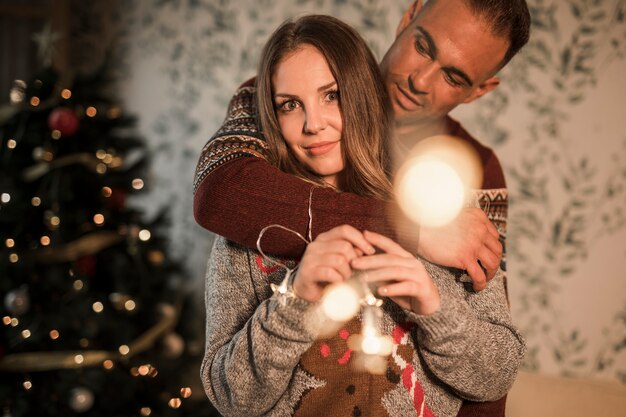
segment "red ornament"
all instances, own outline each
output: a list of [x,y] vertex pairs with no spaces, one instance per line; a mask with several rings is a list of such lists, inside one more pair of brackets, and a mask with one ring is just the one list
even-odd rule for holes
[[79,127],[79,120],[76,114],[71,109],[64,107],[58,107],[51,112],[48,119],[48,125],[50,129],[60,131],[62,136],[71,136],[75,134]]
[[95,274],[96,270],[97,258],[92,255],[88,255],[80,258],[76,260],[76,267],[79,272],[83,275],[92,277]]

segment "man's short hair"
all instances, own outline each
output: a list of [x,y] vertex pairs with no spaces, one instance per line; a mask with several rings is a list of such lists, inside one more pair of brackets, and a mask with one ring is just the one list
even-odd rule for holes
[[499,69],[505,66],[529,40],[531,19],[529,10],[525,0],[465,0],[466,4],[473,13],[475,15],[483,20],[491,29],[492,34],[498,37],[502,37],[509,40],[509,46],[502,61],[499,66]]

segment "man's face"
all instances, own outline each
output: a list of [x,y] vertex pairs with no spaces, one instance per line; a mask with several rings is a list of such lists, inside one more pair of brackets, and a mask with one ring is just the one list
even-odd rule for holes
[[421,120],[436,119],[444,116],[460,103],[469,103],[497,86],[499,81],[494,75],[508,47],[508,40],[490,35],[489,29],[481,19],[474,16],[461,0],[432,0],[416,12],[417,16],[411,20],[407,14],[398,29],[398,34],[395,41],[381,62],[381,67],[391,99],[396,119],[399,123]]

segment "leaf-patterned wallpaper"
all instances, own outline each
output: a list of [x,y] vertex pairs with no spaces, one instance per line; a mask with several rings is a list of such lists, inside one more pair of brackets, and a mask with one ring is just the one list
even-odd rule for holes
[[[503,81],[498,89],[474,103],[458,108],[454,113],[474,135],[496,150],[504,167],[510,191],[510,216],[507,245],[512,312],[529,345],[525,368],[536,372],[607,379],[626,383],[626,69],[626,0],[530,0],[533,23],[530,45],[501,73]],[[168,205],[172,217],[171,238],[173,253],[185,261],[194,278],[193,287],[202,288],[210,235],[195,224],[192,214],[191,182],[199,151],[223,119],[227,103],[236,86],[253,75],[260,50],[270,32],[286,18],[306,13],[327,13],[343,19],[359,29],[379,58],[390,44],[401,15],[409,0],[130,0],[107,6],[94,14],[114,24],[108,34],[114,45],[111,55],[116,64],[119,91],[129,110],[139,115],[141,131],[149,141],[154,154],[151,192],[138,203],[154,211]]]

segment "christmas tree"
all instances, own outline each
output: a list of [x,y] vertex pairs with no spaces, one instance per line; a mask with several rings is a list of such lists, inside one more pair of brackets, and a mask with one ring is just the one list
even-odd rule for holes
[[186,295],[182,290],[185,274],[167,255],[166,241],[160,233],[165,215],[147,222],[140,211],[127,205],[127,197],[144,189],[147,155],[145,143],[133,132],[134,123],[107,94],[106,67],[91,76],[76,77],[70,85],[60,85],[56,72],[47,68],[29,83],[17,81],[11,93],[11,102],[0,109],[0,302],[1,329],[0,344],[0,411],[9,416],[216,416],[199,385],[197,362],[202,349],[190,349],[185,337],[191,330],[184,317],[192,312]]

